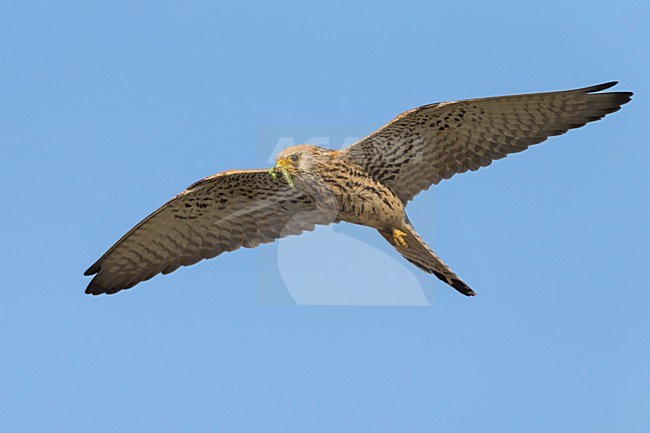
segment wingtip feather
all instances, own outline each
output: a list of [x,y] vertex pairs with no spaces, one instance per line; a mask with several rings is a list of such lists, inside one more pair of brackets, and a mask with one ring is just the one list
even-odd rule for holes
[[618,84],[618,81],[612,81],[604,83],[587,87],[582,89],[585,93],[591,93],[600,91],[608,89]]
[[[608,82],[583,88],[578,90],[584,93],[590,94],[598,92],[609,89],[613,87],[619,83],[617,80]],[[622,91],[618,92],[608,92],[603,94],[615,96],[621,99],[617,101],[622,105],[630,101],[634,93],[630,91]]]
[[100,270],[99,264],[95,263],[85,271],[83,275],[86,276],[91,276],[97,274]]
[[121,288],[116,289],[112,288],[106,288],[102,285],[101,285],[96,281],[97,275],[89,284],[86,289],[84,293],[95,296],[104,294],[108,295],[117,293],[119,291],[123,289]]
[[95,278],[93,278],[85,290],[85,294],[96,295],[102,294],[105,292],[104,291],[98,288],[95,282]]

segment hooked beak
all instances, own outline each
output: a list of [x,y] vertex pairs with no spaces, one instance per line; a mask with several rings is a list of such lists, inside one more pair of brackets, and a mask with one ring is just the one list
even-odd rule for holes
[[290,169],[293,169],[290,162],[284,159],[279,159],[276,163],[275,167],[271,168],[269,172],[273,179],[276,179],[277,173],[280,172],[287,183],[291,188],[295,187],[291,176]]
[[281,169],[286,169],[287,171],[290,167],[291,169],[291,164],[285,159],[281,159],[277,161],[276,160],[276,164],[275,169],[279,171],[283,170]]

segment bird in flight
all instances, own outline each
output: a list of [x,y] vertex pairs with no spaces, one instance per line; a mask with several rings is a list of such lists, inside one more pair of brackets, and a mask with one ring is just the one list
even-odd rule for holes
[[250,248],[324,225],[343,221],[375,228],[407,260],[424,271],[433,275],[468,297],[476,293],[452,271],[425,243],[410,224],[404,208],[418,193],[458,173],[474,171],[510,154],[522,151],[555,135],[559,135],[616,111],[631,99],[632,92],[602,92],[618,83],[610,82],[575,90],[483,98],[430,104],[406,111],[381,128],[347,148],[335,150],[304,144],[286,148],[277,155],[275,165],[272,169],[224,171],[198,181],[163,205],[128,232],[85,272],[86,276],[94,275],[85,292],[91,294],[111,294],[127,289],[160,273],[167,274],[179,268],[243,247]]

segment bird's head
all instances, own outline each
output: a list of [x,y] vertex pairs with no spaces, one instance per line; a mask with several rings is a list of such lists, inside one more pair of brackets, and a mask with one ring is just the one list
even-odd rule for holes
[[310,173],[314,172],[316,167],[324,163],[329,159],[329,154],[333,151],[312,145],[303,144],[289,147],[281,151],[276,157],[276,164],[270,171],[272,175],[276,173],[281,173],[289,185],[293,186],[292,176]]

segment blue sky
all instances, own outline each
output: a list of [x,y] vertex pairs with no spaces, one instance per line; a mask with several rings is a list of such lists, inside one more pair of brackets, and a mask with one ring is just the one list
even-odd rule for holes
[[[650,371],[648,267],[648,159],[650,5],[646,2],[440,2],[355,4],[351,2],[222,4],[208,1],[42,2],[21,0],[0,3],[0,157],[3,297],[0,303],[0,430],[8,432],[266,432],[270,431],[477,432],[644,432],[650,429]],[[479,294],[471,300],[408,265],[371,229],[342,225],[254,250],[241,250],[147,282],[117,296],[86,296],[84,270],[135,223],[195,180],[224,169],[265,167],[278,143],[324,137],[336,148],[351,136],[367,134],[402,111],[426,103],[483,96],[574,88],[619,79],[618,89],[635,91],[635,99],[618,113],[474,173],[460,175],[417,197],[407,210],[417,230]],[[347,303],[392,305],[388,306],[298,305],[333,303],[345,287],[358,292]],[[338,261],[343,267],[336,288],[326,263]]]

